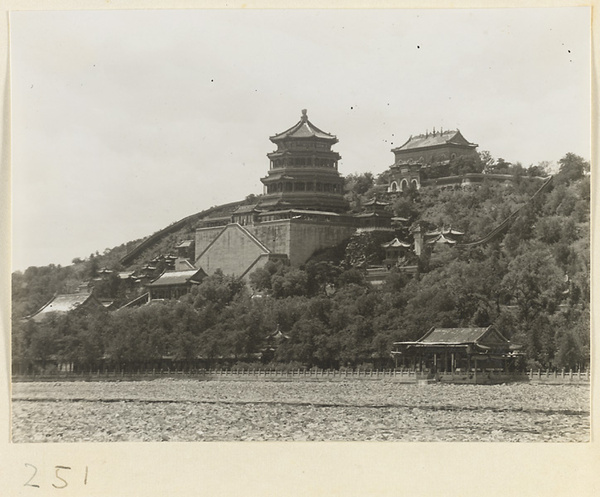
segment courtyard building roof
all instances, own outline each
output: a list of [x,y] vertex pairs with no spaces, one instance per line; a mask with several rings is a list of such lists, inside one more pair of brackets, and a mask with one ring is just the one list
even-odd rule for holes
[[206,275],[202,269],[189,269],[191,270],[169,271],[163,272],[158,278],[147,285],[147,286],[156,288],[155,287],[179,285],[184,285],[188,283],[200,283],[204,276]]
[[89,306],[104,309],[103,304],[94,297],[92,293],[76,293],[74,294],[63,294],[55,295],[52,299],[29,318],[36,322],[40,322],[48,317],[53,313],[62,314],[70,312],[80,308]]

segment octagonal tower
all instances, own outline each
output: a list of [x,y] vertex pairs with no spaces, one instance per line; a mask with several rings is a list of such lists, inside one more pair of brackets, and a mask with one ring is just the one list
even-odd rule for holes
[[259,207],[264,210],[299,209],[338,212],[347,211],[348,205],[344,198],[344,180],[338,171],[338,162],[342,157],[330,148],[338,141],[336,137],[319,129],[308,120],[307,112],[304,108],[299,122],[287,130],[270,137],[271,141],[277,145],[277,149],[267,155],[270,160],[270,168],[267,176],[260,179],[264,186],[264,196]]

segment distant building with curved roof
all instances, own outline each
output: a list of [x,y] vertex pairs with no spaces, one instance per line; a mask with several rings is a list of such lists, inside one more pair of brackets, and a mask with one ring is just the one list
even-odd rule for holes
[[472,156],[477,155],[477,150],[478,144],[467,141],[458,129],[454,130],[428,132],[410,137],[404,144],[391,150],[395,156],[394,164],[398,165],[405,162],[412,161],[417,162],[424,165],[452,160],[460,156]]
[[30,319],[38,323],[43,321],[53,315],[60,315],[72,312],[98,311],[99,310],[106,311],[106,306],[91,293],[82,293],[71,294],[57,294],[46,304],[33,314],[25,319]]

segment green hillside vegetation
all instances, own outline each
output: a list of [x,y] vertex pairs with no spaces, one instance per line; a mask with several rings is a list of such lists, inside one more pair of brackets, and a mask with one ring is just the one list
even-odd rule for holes
[[[217,271],[180,300],[89,316],[70,314],[39,323],[20,319],[43,305],[55,293],[73,289],[111,261],[120,260],[132,243],[65,267],[30,268],[13,274],[13,361],[27,368],[45,367],[56,361],[74,363],[76,368],[94,369],[102,363],[127,368],[159,367],[165,357],[185,367],[267,363],[274,367],[309,367],[332,368],[365,366],[393,367],[390,351],[394,341],[417,339],[431,327],[486,326],[493,323],[509,339],[525,347],[522,367],[586,369],[590,359],[590,191],[589,164],[572,153],[560,160],[560,170],[548,188],[532,202],[528,202],[541,183],[525,177],[543,173],[512,166],[510,173],[520,177],[510,185],[488,182],[469,189],[440,190],[427,187],[398,196],[389,207],[395,215],[436,227],[447,226],[465,232],[464,242],[478,241],[519,207],[524,208],[506,233],[489,243],[469,248],[453,247],[424,253],[416,262],[420,270],[414,277],[393,269],[378,288],[366,282],[364,267],[382,258],[379,235],[359,235],[339,247],[320,253],[300,269],[272,263],[250,275],[248,284]],[[367,173],[347,177],[347,196],[354,211],[383,189],[387,179]],[[137,257],[131,268],[160,253],[173,252],[173,244],[194,232],[194,220],[159,238]],[[100,296],[124,299],[118,280],[99,289]],[[270,338],[278,328],[284,337]]]

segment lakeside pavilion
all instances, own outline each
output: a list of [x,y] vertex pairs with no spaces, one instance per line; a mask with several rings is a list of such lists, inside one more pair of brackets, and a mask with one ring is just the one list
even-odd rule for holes
[[515,361],[520,355],[521,346],[512,343],[493,327],[494,326],[471,328],[432,328],[422,337],[416,341],[394,342],[394,349],[391,354],[396,358],[396,365],[410,368],[423,373],[429,373],[432,377],[440,373],[455,374],[485,372],[494,372],[507,373],[515,371]]

